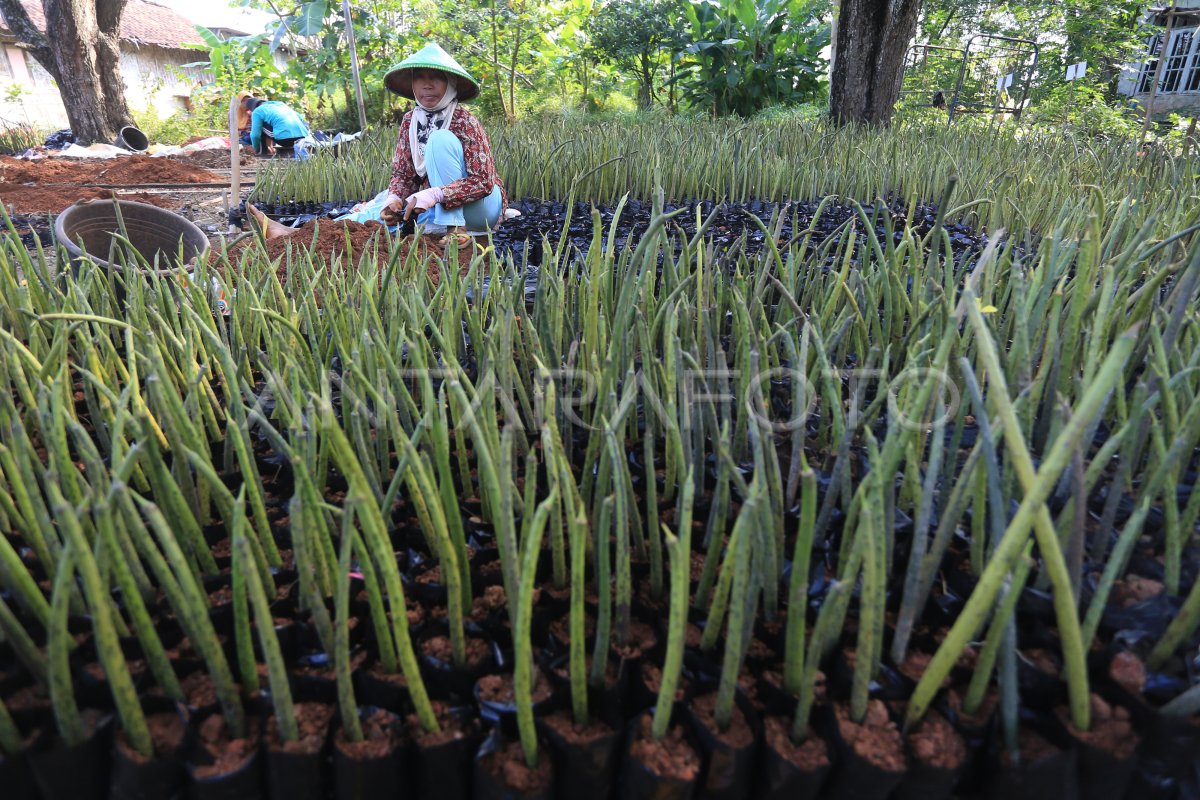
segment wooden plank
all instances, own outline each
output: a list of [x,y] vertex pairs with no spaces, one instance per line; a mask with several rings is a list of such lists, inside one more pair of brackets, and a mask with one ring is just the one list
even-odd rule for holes
[[85,184],[63,183],[49,183],[37,184],[42,187],[65,188],[96,188],[133,191],[147,189],[183,190],[227,189],[232,187],[231,182],[222,182],[218,183],[157,183],[135,184],[118,184],[96,183]]

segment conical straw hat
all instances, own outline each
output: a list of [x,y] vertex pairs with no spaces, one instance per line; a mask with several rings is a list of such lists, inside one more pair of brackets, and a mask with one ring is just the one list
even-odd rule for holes
[[479,84],[458,62],[436,43],[431,43],[394,66],[387,72],[384,79],[385,85],[388,89],[406,98],[414,99],[412,88],[412,74],[414,69],[435,69],[457,76],[456,86],[459,101],[468,101],[479,94]]

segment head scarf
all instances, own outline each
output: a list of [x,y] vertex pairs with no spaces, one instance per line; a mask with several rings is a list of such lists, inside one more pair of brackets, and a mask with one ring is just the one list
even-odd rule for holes
[[251,111],[245,107],[245,100],[253,95],[249,92],[243,91],[238,94],[237,100],[236,119],[236,124],[239,131],[249,130],[251,126]]
[[448,129],[457,105],[456,76],[444,72],[447,79],[446,92],[434,107],[426,108],[418,100],[412,114],[409,129],[410,146],[416,173],[422,177],[426,177],[425,149],[430,135],[433,131]]

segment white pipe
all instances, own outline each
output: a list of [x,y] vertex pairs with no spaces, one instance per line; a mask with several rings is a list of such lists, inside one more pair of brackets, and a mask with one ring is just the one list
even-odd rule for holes
[[231,160],[231,186],[227,208],[227,219],[228,212],[240,203],[240,173],[241,147],[237,122],[238,98],[236,92],[231,99],[229,113],[229,133]]

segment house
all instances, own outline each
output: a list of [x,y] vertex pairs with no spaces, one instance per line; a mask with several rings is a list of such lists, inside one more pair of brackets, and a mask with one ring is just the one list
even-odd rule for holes
[[1155,94],[1153,107],[1155,115],[1171,113],[1195,114],[1200,111],[1200,34],[1200,0],[1179,0],[1172,15],[1170,5],[1153,7],[1146,13],[1145,24],[1152,31],[1147,38],[1143,59],[1131,65],[1124,71],[1118,86],[1119,91],[1144,105],[1149,98],[1160,58],[1166,54]]
[[[147,0],[129,0],[122,17],[121,34],[121,71],[124,78],[127,102],[134,111],[144,111],[152,107],[161,118],[187,107],[192,88],[210,79],[204,70],[183,65],[205,60],[205,55],[188,46],[204,44],[194,24],[169,8]],[[29,122],[39,127],[66,127],[67,118],[59,93],[49,73],[19,46],[0,14],[0,126]],[[40,0],[21,0],[32,22],[41,30],[45,30],[45,20]]]

